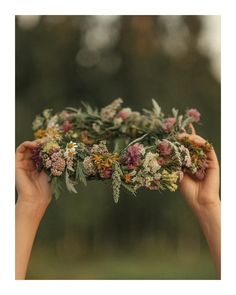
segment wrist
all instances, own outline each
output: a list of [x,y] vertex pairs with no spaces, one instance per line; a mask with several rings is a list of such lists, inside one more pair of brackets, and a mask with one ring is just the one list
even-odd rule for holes
[[203,204],[197,204],[194,209],[195,213],[197,216],[197,217],[201,219],[205,219],[209,217],[210,216],[214,216],[215,213],[220,211],[221,206],[221,202],[219,196],[216,197],[214,201],[209,203]]
[[45,212],[45,211],[49,204],[48,202],[37,201],[25,199],[20,196],[19,195],[16,205],[16,211],[18,212],[22,212],[23,214],[31,219],[41,219]]

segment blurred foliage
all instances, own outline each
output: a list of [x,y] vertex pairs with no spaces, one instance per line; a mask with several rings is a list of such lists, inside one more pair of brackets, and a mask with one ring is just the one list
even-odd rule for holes
[[[47,108],[53,108],[56,112],[67,106],[79,107],[81,99],[94,106],[101,107],[107,104],[114,98],[121,97],[125,100],[125,105],[137,110],[150,107],[152,98],[156,98],[165,113],[170,113],[173,106],[182,111],[189,107],[196,107],[201,112],[203,125],[197,127],[197,132],[213,144],[220,161],[220,84],[210,70],[210,60],[198,47],[199,38],[203,29],[202,17],[194,16],[63,16],[41,16],[26,22],[27,18],[19,15],[16,19],[16,144],[32,138],[31,124],[36,114]],[[53,200],[41,224],[32,253],[28,277],[34,279],[144,278],[157,279],[210,279],[215,278],[213,264],[205,240],[191,211],[185,204],[179,192],[161,194],[157,192],[143,190],[139,192],[136,198],[123,192],[119,204],[114,204],[109,181],[100,183],[93,182],[87,187],[80,187],[78,195],[65,194],[57,201]]]

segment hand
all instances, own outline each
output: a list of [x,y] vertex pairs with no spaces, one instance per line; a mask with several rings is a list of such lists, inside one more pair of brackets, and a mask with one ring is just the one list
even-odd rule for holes
[[42,140],[37,140],[33,141],[25,141],[17,148],[16,153],[16,187],[18,194],[18,201],[16,202],[31,204],[32,206],[39,207],[43,209],[46,209],[51,200],[52,196],[52,190],[51,185],[48,181],[48,178],[44,171],[38,172],[35,166],[33,161],[31,160],[32,154],[32,149],[37,147]]
[[[204,179],[200,181],[195,179],[191,176],[185,173],[179,187],[186,201],[191,208],[196,211],[197,210],[218,204],[220,202],[219,195],[219,188],[220,184],[219,177],[219,165],[216,154],[213,148],[207,153],[207,160],[208,166],[206,174]],[[179,139],[186,136],[192,141],[202,147],[206,141],[206,140],[196,134],[194,129],[192,125],[191,126],[192,130],[192,134],[183,133],[179,135]]]
[[[221,207],[219,195],[219,188],[220,184],[219,177],[219,165],[216,154],[213,148],[207,153],[207,159],[208,167],[204,179],[200,181],[185,173],[179,187],[186,201],[197,217],[207,241],[214,260],[218,279],[219,278],[220,280],[221,274]],[[186,136],[192,141],[202,147],[206,141],[195,133],[193,126],[191,124],[192,131],[191,135],[184,133],[179,135],[179,138]]]

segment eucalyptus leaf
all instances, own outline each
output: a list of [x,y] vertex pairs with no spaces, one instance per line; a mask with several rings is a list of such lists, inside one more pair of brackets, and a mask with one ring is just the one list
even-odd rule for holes
[[175,118],[177,118],[178,114],[178,110],[174,108],[172,108],[172,113]]
[[182,126],[180,127],[184,128],[191,123],[194,122],[194,118],[190,117],[188,117],[182,122]]
[[87,183],[86,178],[83,171],[83,163],[79,161],[78,162],[76,172],[76,178],[77,180],[79,176],[79,180],[86,186],[87,186]]
[[136,196],[136,194],[133,188],[129,185],[128,185],[122,181],[121,184],[124,188],[130,192],[135,196]]
[[153,109],[153,113],[158,117],[159,117],[161,113],[161,109],[159,105],[158,104],[155,99],[152,99]]
[[69,175],[67,170],[66,169],[65,176],[66,186],[69,192],[72,192],[77,193],[77,192],[74,186],[70,180]]
[[52,184],[53,189],[53,193],[56,199],[57,200],[58,200],[61,194],[62,188],[62,186],[60,182],[60,178],[59,180],[58,177],[53,177],[51,182]]
[[65,109],[72,112],[78,113],[79,111],[79,110],[73,107],[66,107]]

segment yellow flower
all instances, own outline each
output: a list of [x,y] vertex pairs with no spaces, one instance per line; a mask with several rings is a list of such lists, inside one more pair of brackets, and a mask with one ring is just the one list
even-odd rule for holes
[[132,179],[131,174],[127,173],[129,174],[125,174],[124,177],[125,184],[126,183],[130,183],[131,181],[131,177]]
[[36,139],[40,139],[44,137],[46,133],[46,130],[42,129],[38,129],[35,133],[34,131],[34,136]]
[[91,156],[98,170],[102,170],[106,168],[110,168],[114,162],[116,162],[119,158],[118,154],[112,154],[109,153],[105,154],[94,154]]
[[48,152],[52,149],[60,149],[60,147],[56,141],[48,141],[50,142],[46,142],[43,146],[43,152],[49,153]]
[[176,172],[169,173],[167,170],[163,170],[162,173],[162,179],[165,183],[166,187],[171,191],[175,191],[177,189],[177,185],[176,183],[178,179],[179,175],[178,176],[178,172],[174,171]]
[[58,128],[53,127],[51,128],[47,128],[46,131],[46,136],[47,136],[54,139],[58,140],[61,139],[61,135]]

